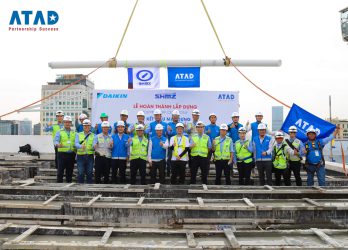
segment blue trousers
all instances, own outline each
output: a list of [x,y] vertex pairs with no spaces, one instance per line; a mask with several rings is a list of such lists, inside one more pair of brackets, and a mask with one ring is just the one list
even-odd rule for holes
[[77,181],[78,179],[78,183],[85,183],[85,176],[87,176],[87,182],[88,184],[92,184],[93,182],[93,173],[94,159],[94,155],[77,155],[77,162],[78,176]]
[[323,165],[318,166],[314,165],[308,165],[307,168],[307,186],[313,186],[314,184],[314,174],[316,173],[319,185],[320,186],[325,186],[325,173],[326,175],[325,166]]

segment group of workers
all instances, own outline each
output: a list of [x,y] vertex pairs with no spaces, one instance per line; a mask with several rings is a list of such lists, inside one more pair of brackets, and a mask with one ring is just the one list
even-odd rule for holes
[[[79,118],[80,122],[76,128],[76,132],[72,130],[72,118],[61,111],[56,111],[57,123],[46,127],[45,131],[51,131],[56,154],[57,182],[63,182],[64,171],[68,183],[72,181],[74,165],[76,160],[78,172],[77,181],[81,183],[93,183],[93,167],[94,169],[94,183],[128,183],[126,177],[127,162],[130,161],[130,184],[136,184],[137,175],[139,171],[141,185],[146,185],[147,165],[150,169],[150,183],[165,183],[166,176],[170,178],[170,184],[184,184],[186,180],[186,167],[188,163],[190,174],[190,184],[196,184],[198,169],[200,169],[202,183],[206,185],[212,159],[215,165],[215,185],[220,185],[223,172],[226,185],[230,185],[233,165],[237,166],[239,181],[239,185],[251,185],[251,173],[256,165],[260,185],[272,185],[272,178],[273,172],[275,177],[275,185],[281,185],[282,177],[285,185],[291,185],[290,177],[293,172],[296,181],[296,185],[301,187],[302,183],[300,172],[303,165],[307,173],[307,186],[313,186],[315,173],[320,186],[325,186],[325,163],[323,153],[323,147],[337,136],[339,126],[330,137],[322,139],[316,139],[316,130],[312,129],[307,130],[308,141],[304,144],[296,137],[297,129],[294,125],[289,128],[287,140],[282,130],[272,133],[262,121],[263,116],[260,112],[255,115],[256,121],[245,126],[239,123],[239,113],[233,112],[231,116],[232,120],[230,124],[217,125],[217,116],[213,113],[209,115],[210,124],[204,124],[200,119],[200,111],[196,109],[192,111],[192,122],[186,124],[180,123],[180,114],[178,110],[172,111],[172,121],[168,123],[162,121],[162,111],[157,109],[154,112],[154,121],[149,124],[145,124],[145,115],[143,111],[137,112],[137,122],[133,124],[128,123],[128,110],[121,110],[120,119],[112,125],[108,120],[108,116],[105,112],[100,115],[101,122],[92,126],[91,122],[85,114],[81,114]],[[251,139],[246,139],[246,133],[251,130]],[[303,157],[307,157],[305,163],[301,163]]]

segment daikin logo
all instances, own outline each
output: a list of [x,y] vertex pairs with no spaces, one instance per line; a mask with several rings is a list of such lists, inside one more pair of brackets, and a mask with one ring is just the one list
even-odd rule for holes
[[126,99],[128,96],[128,94],[117,94],[107,93],[103,93],[99,92],[98,94],[97,92],[97,99],[102,99],[100,98],[105,99]]

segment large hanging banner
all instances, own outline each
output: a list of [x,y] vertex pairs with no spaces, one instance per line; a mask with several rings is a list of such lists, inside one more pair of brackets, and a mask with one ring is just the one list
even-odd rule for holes
[[92,120],[93,124],[100,122],[99,116],[103,111],[109,115],[109,121],[112,123],[120,119],[120,111],[126,109],[129,113],[128,121],[132,123],[136,121],[136,113],[142,110],[145,114],[146,124],[154,121],[153,112],[156,108],[162,110],[162,120],[166,122],[171,122],[171,112],[176,109],[180,111],[180,120],[184,123],[188,123],[192,121],[192,117],[191,112],[195,109],[199,109],[201,114],[200,120],[206,123],[210,120],[208,118],[210,113],[215,113],[218,119],[216,124],[227,123],[231,121],[231,113],[239,111],[239,92],[235,91],[209,91],[187,90],[94,90],[93,95]]

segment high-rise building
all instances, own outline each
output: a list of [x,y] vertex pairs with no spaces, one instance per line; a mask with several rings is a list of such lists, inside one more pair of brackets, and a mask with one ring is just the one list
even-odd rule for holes
[[12,133],[12,124],[13,122],[9,120],[0,120],[0,135],[11,135]]
[[[348,139],[348,120],[346,119],[333,118],[331,121],[333,124],[338,125],[340,126],[340,130],[337,136],[338,139]],[[330,122],[330,119],[325,119]]]
[[32,133],[32,121],[28,120],[29,119],[25,119],[21,121],[19,121],[17,122],[18,126],[18,135],[31,135]]
[[39,123],[35,124],[34,123],[33,130],[33,134],[36,135],[41,135],[41,124]]
[[272,131],[275,131],[280,130],[281,127],[283,123],[283,106],[272,106]]
[[[94,83],[85,76],[80,74],[67,74],[63,75],[57,75],[56,82],[50,82],[46,85],[42,85],[41,96],[45,97],[78,80],[82,77],[83,78],[77,85],[72,86],[56,95],[53,96],[44,101],[40,113],[40,122],[43,130],[50,122],[54,123],[56,118],[54,113],[58,110],[62,110],[66,115],[72,116],[73,120],[76,120],[80,113],[84,113],[90,116],[91,112],[92,99],[92,95],[94,88]],[[43,134],[47,134],[45,131]],[[75,124],[73,121],[73,125]]]

